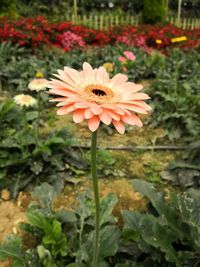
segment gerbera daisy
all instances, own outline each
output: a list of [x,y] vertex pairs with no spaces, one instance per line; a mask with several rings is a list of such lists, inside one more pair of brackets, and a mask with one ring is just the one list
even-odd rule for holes
[[20,95],[16,95],[14,98],[15,103],[23,107],[24,106],[28,107],[31,106],[35,105],[37,102],[37,100],[31,96],[30,95],[18,94]]
[[143,101],[150,98],[147,94],[138,92],[144,87],[128,81],[127,75],[119,74],[115,75],[111,80],[105,68],[101,67],[97,69],[93,69],[90,64],[85,62],[83,65],[83,71],[78,71],[68,67],[64,67],[64,70],[58,70],[58,74],[54,75],[59,79],[51,79],[47,87],[51,89],[48,93],[60,96],[61,97],[50,100],[59,102],[57,105],[59,108],[57,112],[58,115],[65,115],[73,112],[73,122],[78,123],[88,119],[88,127],[92,132],[96,131],[102,121],[105,125],[113,124],[117,131],[122,134],[124,133],[125,129],[124,123],[135,125],[141,127],[142,123],[140,119],[135,113],[147,114],[147,111],[151,110],[150,106]]
[[33,79],[28,85],[28,88],[32,91],[34,90],[38,92],[46,89],[47,86],[49,81],[47,79],[43,78],[35,78],[37,79]]

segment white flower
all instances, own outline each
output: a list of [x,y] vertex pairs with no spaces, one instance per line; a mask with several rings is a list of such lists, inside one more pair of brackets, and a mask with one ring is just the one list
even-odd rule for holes
[[16,95],[14,98],[15,103],[21,106],[21,107],[25,106],[27,107],[35,105],[37,102],[37,100],[31,96],[30,95],[18,94],[20,95]]
[[32,91],[34,90],[38,92],[46,89],[47,86],[49,82],[47,79],[41,78],[37,78],[33,80],[28,84],[28,88]]

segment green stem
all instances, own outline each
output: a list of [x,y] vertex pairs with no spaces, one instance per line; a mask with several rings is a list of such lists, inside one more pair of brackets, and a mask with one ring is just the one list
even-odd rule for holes
[[37,120],[36,135],[36,144],[38,148],[39,144],[39,139],[40,133],[39,135],[40,120],[41,105],[40,101],[41,103],[40,96],[40,92],[38,92],[38,116]]
[[26,126],[25,133],[25,139],[26,153],[28,153],[28,128],[29,126],[27,118],[27,113],[25,108],[24,112],[25,116],[24,115],[25,121],[25,128]]
[[97,267],[98,262],[99,246],[99,240],[100,220],[100,211],[99,192],[98,186],[97,169],[97,155],[96,157],[97,151],[97,131],[96,131],[92,133],[91,152],[91,170],[92,174],[93,186],[94,195],[96,211],[95,216],[95,230],[94,243],[93,258],[92,263],[92,267]]

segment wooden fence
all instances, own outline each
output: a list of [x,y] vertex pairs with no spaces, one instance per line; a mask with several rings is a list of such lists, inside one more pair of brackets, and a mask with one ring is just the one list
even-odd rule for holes
[[[75,16],[74,14],[68,14],[67,16],[66,14],[66,19],[73,22],[75,24],[84,25],[95,29],[99,29],[104,30],[109,28],[112,27],[120,25],[131,25],[136,26],[138,25],[140,21],[140,17],[138,16],[132,16],[128,15],[124,17],[125,16],[115,15],[99,15],[101,16],[93,15],[86,16],[86,15],[81,16],[79,15]],[[192,18],[183,18],[178,21],[176,17],[172,17],[168,19],[168,22],[177,26],[184,29],[189,29],[200,28],[200,19]]]
[[178,18],[172,17],[168,19],[171,24],[177,25],[175,26],[185,29],[191,29],[200,28],[200,19],[194,18],[181,18],[179,22],[177,19]]

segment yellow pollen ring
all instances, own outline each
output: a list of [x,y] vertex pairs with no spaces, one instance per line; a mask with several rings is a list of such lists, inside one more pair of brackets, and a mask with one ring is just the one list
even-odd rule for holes
[[110,101],[114,96],[114,92],[109,88],[105,86],[97,84],[91,84],[87,86],[86,86],[83,91],[83,97],[88,101],[94,101],[101,104],[104,103],[109,103]]

